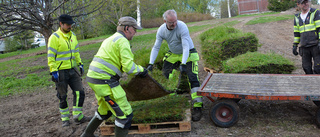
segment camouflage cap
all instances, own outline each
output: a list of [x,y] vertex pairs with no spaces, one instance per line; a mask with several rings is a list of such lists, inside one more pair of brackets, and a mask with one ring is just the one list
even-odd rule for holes
[[136,29],[140,30],[143,28],[137,25],[137,22],[133,17],[127,16],[124,17],[121,17],[119,20],[118,25],[121,26],[131,26],[135,28]]

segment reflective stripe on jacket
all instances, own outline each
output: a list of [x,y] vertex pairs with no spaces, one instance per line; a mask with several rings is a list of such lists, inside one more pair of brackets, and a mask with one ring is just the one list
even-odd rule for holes
[[48,60],[48,65],[50,68],[50,72],[67,69],[70,69],[82,64],[79,51],[79,47],[78,42],[76,36],[73,32],[70,31],[69,33],[65,34],[59,29],[51,35],[48,41],[48,52],[47,50],[48,56],[47,54]]
[[[139,72],[143,72],[143,67],[139,65],[137,65],[133,62],[134,56],[131,50],[129,41],[125,38],[124,34],[122,34],[118,32],[117,32],[105,40],[102,43],[100,48],[97,53],[94,57],[89,67],[88,74],[87,72],[87,77],[89,77],[95,79],[102,80],[111,79],[111,77],[121,76],[123,72],[125,72],[130,75],[131,74],[138,74]],[[100,84],[98,83],[92,83],[95,84]]]
[[320,37],[319,38],[320,19],[320,11],[316,10],[318,9],[310,8],[310,10],[306,18],[305,22],[304,23],[300,16],[300,13],[295,15],[294,22],[294,44],[299,44],[300,42],[301,47],[308,47],[313,46],[318,44]]

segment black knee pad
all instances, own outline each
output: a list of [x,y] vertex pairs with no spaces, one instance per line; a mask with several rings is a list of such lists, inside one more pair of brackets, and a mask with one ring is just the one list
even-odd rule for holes
[[68,106],[67,99],[67,95],[62,96],[58,95],[57,95],[60,101],[59,106],[61,108],[67,108]]
[[112,116],[112,112],[110,111],[107,112],[107,115],[102,115],[97,111],[96,110],[96,114],[97,116],[97,113],[100,118],[98,119],[103,120],[105,120],[111,117]]
[[116,120],[115,125],[121,128],[125,129],[129,129],[131,126],[133,115],[133,113],[129,114],[131,115],[127,115],[127,118],[123,119],[116,118]]
[[110,103],[109,104],[115,112],[117,116],[123,116],[124,114],[122,110],[120,109],[119,105],[108,96],[107,96],[105,97],[104,97],[106,102]]

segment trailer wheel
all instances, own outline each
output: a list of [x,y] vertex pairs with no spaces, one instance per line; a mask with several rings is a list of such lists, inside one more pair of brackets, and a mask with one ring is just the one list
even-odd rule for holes
[[316,123],[319,128],[320,128],[320,107],[318,107],[318,109],[316,113]]
[[225,128],[230,127],[237,123],[239,119],[239,114],[240,110],[238,105],[237,105],[235,101],[226,99],[222,99],[215,102],[211,108],[210,115],[211,120],[213,121],[215,125]]
[[315,105],[318,105],[316,106],[320,107],[320,101],[313,101]]
[[232,99],[237,103],[242,99]]

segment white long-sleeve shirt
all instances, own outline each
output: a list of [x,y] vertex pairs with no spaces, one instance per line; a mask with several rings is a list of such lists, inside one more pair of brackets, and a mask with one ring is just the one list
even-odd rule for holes
[[160,26],[157,32],[155,44],[154,45],[151,52],[149,64],[154,64],[154,62],[157,56],[163,40],[166,40],[168,44],[169,49],[172,53],[177,54],[183,54],[182,57],[182,64],[186,64],[186,62],[189,56],[189,50],[193,48],[194,48],[193,42],[189,34],[189,31],[187,25],[183,22],[179,20],[177,22],[177,26],[172,30],[168,30],[165,23]]

